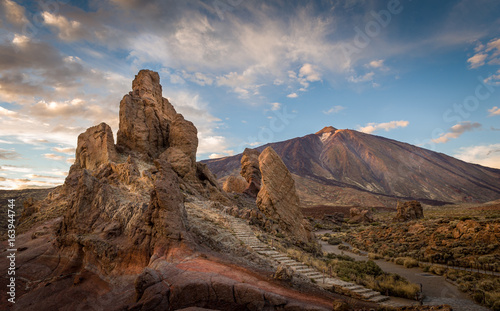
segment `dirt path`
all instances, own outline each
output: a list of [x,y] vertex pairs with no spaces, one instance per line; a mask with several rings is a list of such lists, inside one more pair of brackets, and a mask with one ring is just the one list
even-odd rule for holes
[[[422,284],[422,290],[425,296],[424,305],[430,305],[449,304],[455,311],[488,311],[489,309],[476,304],[464,293],[463,293],[456,287],[450,283],[443,277],[424,272],[421,268],[414,268],[408,269],[396,264],[382,260],[374,260],[385,272],[398,274],[404,277],[413,283]],[[358,261],[363,260],[368,260],[367,256],[358,255],[340,250],[337,245],[330,245],[324,241],[320,241],[323,251],[331,253],[348,255]]]

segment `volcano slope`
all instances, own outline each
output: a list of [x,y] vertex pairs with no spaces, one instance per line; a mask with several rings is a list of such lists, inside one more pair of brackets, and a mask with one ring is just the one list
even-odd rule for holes
[[[333,127],[326,127],[316,133],[280,142],[267,144],[256,149],[261,151],[270,146],[277,152],[293,175],[301,201],[307,206],[324,205],[348,205],[370,207],[395,207],[397,200],[418,200],[424,203],[435,205],[441,205],[445,203],[482,202],[492,201],[500,198],[500,170],[465,162],[443,154],[393,140],[352,130],[340,130]],[[220,183],[228,177],[238,175],[242,154],[229,157],[203,161],[217,177]]]

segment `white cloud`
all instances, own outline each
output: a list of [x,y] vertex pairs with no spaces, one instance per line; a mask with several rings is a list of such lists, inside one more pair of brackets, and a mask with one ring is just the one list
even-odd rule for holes
[[334,114],[339,112],[345,109],[345,107],[339,105],[335,105],[337,106],[334,106],[328,110],[327,111],[323,111],[323,113],[328,115],[330,114]]
[[374,72],[369,72],[362,76],[356,76],[358,77],[352,76],[348,77],[347,81],[354,83],[359,83],[363,82],[372,81],[374,76]]
[[468,63],[470,63],[470,68],[477,68],[484,65],[485,63],[485,61],[488,56],[487,54],[479,53],[474,55],[467,60]]
[[76,149],[72,147],[60,148],[62,147],[53,147],[52,150],[57,152],[71,155],[75,154]]
[[374,60],[369,63],[368,66],[372,68],[379,69],[384,68],[384,60],[382,59],[378,60]]
[[171,91],[170,93],[169,100],[175,108],[177,112],[183,114],[186,120],[191,121],[197,127],[199,143],[197,153],[198,156],[211,155],[209,154],[215,153],[229,155],[233,154],[233,150],[229,147],[230,145],[226,137],[217,134],[216,131],[222,122],[222,120],[214,116],[210,113],[208,104],[202,100],[199,94],[193,93],[186,91]]
[[286,96],[289,98],[297,98],[298,96],[298,94],[294,92],[289,94]]
[[85,29],[80,22],[73,20],[69,20],[65,17],[61,15],[56,15],[49,12],[43,12],[42,16],[46,24],[55,28],[59,31],[58,35],[61,40],[68,41],[73,41],[81,39],[89,35],[88,34]]
[[478,122],[472,123],[469,121],[465,121],[452,126],[449,130],[449,132],[443,134],[439,137],[435,139],[432,140],[432,142],[437,143],[445,143],[449,141],[451,139],[455,139],[459,137],[464,133],[470,131],[472,131],[481,127],[481,124],[477,123]]
[[500,115],[500,108],[496,106],[492,107],[494,108],[488,109],[489,114],[490,112],[489,116],[493,116]]
[[274,111],[278,110],[280,109],[282,105],[280,103],[276,102],[272,103],[271,104],[271,110]]
[[476,46],[474,50],[476,53],[467,60],[468,63],[470,63],[469,68],[477,68],[482,66],[486,64],[493,65],[500,65],[500,38],[490,40],[487,44],[483,44],[479,42]]
[[321,74],[318,72],[317,67],[312,65],[308,63],[306,63],[300,68],[299,73],[299,77],[303,78],[308,81],[313,82],[317,81],[321,81]]
[[46,159],[57,160],[55,161],[65,160],[65,157],[58,155],[57,155],[50,153],[46,153],[48,154],[43,154],[43,155]]
[[13,165],[2,165],[0,168],[0,170],[4,171],[20,173],[28,173],[32,172],[32,170],[31,168],[15,166]]
[[383,130],[387,131],[400,127],[405,127],[409,125],[409,121],[405,121],[401,120],[399,121],[392,121],[384,123],[369,123],[365,126],[364,127],[360,127],[358,130],[365,133],[370,134],[374,132],[379,130]]
[[484,82],[489,84],[496,85],[500,85],[500,70],[499,70],[496,72],[497,73],[492,75],[487,78],[484,79]]
[[480,145],[476,146],[464,147],[460,148],[458,152],[453,156],[464,161],[478,164],[489,167],[500,169],[500,144],[491,144],[489,145]]

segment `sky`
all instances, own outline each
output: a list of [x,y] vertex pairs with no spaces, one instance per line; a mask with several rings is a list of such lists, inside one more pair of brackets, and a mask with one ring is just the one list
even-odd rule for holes
[[142,0],[40,1],[0,0],[0,189],[17,189],[55,186],[62,183],[74,159],[77,136],[91,126],[106,121],[117,135],[119,102],[131,89],[131,83],[138,71],[144,68],[159,72],[164,96],[189,120],[198,128],[198,160],[238,154],[246,148],[314,133],[327,126],[343,129],[352,129],[401,141],[485,166],[500,168],[500,2],[493,0],[434,1],[388,0],[248,1],[238,0],[180,1]]

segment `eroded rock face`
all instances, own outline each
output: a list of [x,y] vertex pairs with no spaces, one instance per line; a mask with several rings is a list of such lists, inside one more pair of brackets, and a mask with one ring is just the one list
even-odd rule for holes
[[416,201],[402,202],[398,201],[397,206],[397,213],[394,219],[394,220],[399,221],[406,221],[423,218],[423,209],[420,203],[421,202]]
[[83,133],[79,135],[77,144],[75,165],[81,168],[92,170],[96,169],[99,165],[117,160],[117,154],[115,149],[113,136],[111,128],[105,123],[100,124],[89,128]]
[[357,208],[351,208],[350,211],[350,217],[349,222],[352,223],[369,223],[374,221],[372,213],[368,210],[361,210]]
[[256,197],[260,189],[261,185],[261,172],[259,168],[259,151],[252,149],[246,148],[243,153],[241,160],[241,169],[240,173],[243,178],[247,181],[248,185],[244,192],[252,196]]
[[243,177],[239,176],[229,176],[226,180],[223,185],[223,189],[224,191],[229,193],[233,192],[238,193],[243,193],[247,188],[249,184],[248,183]]
[[256,202],[259,209],[269,218],[276,222],[283,233],[303,242],[308,242],[311,238],[311,232],[305,228],[300,205],[300,201],[295,188],[295,184],[291,174],[281,159],[271,147],[267,147],[259,156],[259,165],[262,176],[262,181],[261,188],[257,196]]
[[119,129],[117,135],[117,145],[128,151],[135,151],[139,154],[143,154],[154,159],[169,146],[169,128],[170,124],[169,120],[175,117],[175,110],[168,101],[162,97],[162,90],[158,73],[148,70],[141,70],[135,78],[132,84],[133,91],[123,97],[120,103],[119,124]]

